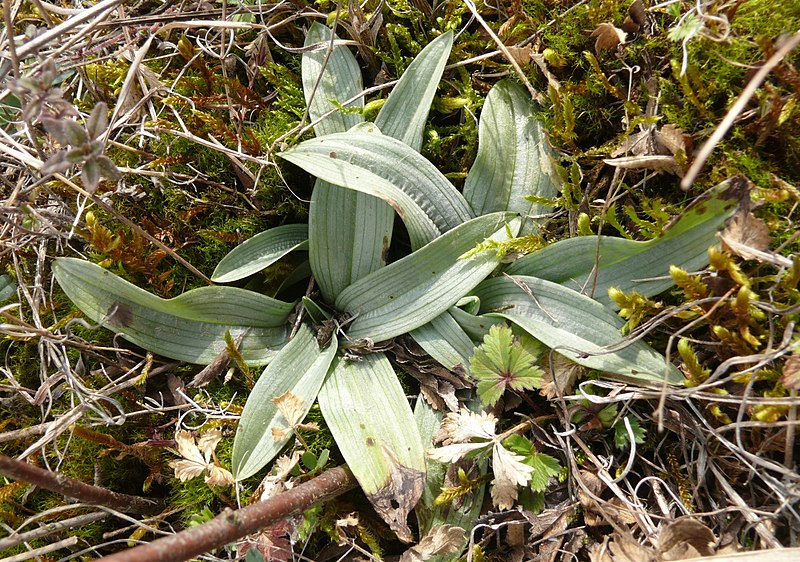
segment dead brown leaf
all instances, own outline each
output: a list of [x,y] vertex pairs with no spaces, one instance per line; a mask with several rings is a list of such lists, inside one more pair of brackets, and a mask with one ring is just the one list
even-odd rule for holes
[[628,10],[628,15],[622,25],[622,29],[627,33],[635,33],[640,31],[647,23],[647,13],[642,0],[635,0],[630,6]]
[[717,539],[710,529],[695,519],[688,517],[677,520],[664,527],[659,531],[658,542],[658,557],[665,562],[715,555]]
[[400,562],[422,562],[428,560],[432,557],[447,554],[458,553],[466,542],[467,538],[466,531],[460,527],[445,524],[439,526],[433,527],[427,535],[420,540],[418,544],[406,551],[400,558]]
[[542,395],[551,400],[564,396],[573,392],[575,383],[580,377],[584,370],[583,367],[560,355],[555,355],[552,365],[552,369],[548,368],[543,369],[542,384],[540,391]]
[[591,562],[653,562],[655,558],[654,552],[650,549],[636,542],[631,535],[621,535],[616,533],[605,544],[593,544],[589,549],[589,553]]
[[795,389],[800,389],[800,355],[793,353],[787,359],[783,366],[781,382],[788,388]]
[[727,227],[720,236],[727,251],[744,259],[758,259],[760,253],[768,249],[770,242],[769,230],[766,224],[755,216],[748,210],[743,210],[738,212],[730,221]]
[[408,514],[416,505],[423,491],[425,480],[425,473],[418,470],[400,465],[395,465],[391,471],[391,479],[384,487],[373,494],[368,495],[369,500],[382,518],[397,535],[400,540],[407,543],[411,541],[411,532],[407,522]]
[[619,45],[626,42],[627,35],[622,29],[618,28],[612,24],[607,22],[599,24],[591,34],[590,37],[595,39],[595,51],[598,55],[601,51],[608,50],[614,50]]

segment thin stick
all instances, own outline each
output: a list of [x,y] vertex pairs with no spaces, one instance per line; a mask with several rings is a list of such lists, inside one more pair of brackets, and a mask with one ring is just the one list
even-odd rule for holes
[[65,548],[75,546],[79,540],[77,536],[73,536],[58,542],[54,543],[20,554],[6,558],[1,559],[0,562],[21,562]]
[[43,524],[38,528],[22,533],[16,533],[0,540],[0,551],[13,547],[25,542],[55,534],[64,530],[82,526],[108,517],[109,513],[103,511],[86,514],[50,523]]
[[105,506],[123,512],[141,514],[152,514],[160,512],[164,507],[157,502],[142,497],[119,493],[103,488],[87,484],[58,473],[52,472],[0,454],[0,473],[12,478],[24,481],[69,497],[78,499],[86,503]]
[[234,511],[227,509],[209,522],[173,535],[161,538],[147,544],[101,558],[102,562],[182,562],[251,534],[279,520],[301,513],[313,505],[328,500],[356,487],[357,483],[351,471],[344,465],[327,471],[319,476],[292,489],[263,501]]
[[798,31],[779,48],[755,74],[714,132],[701,148],[680,185],[683,190],[688,190],[691,186],[713,150],[722,139],[770,72],[780,63],[782,59],[800,43],[800,31]]

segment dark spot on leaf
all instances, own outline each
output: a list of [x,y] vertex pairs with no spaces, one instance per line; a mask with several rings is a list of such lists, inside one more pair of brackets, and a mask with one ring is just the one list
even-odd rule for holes
[[337,153],[335,151],[331,151],[329,154],[329,157],[332,159],[336,159],[337,157]]
[[105,321],[108,324],[116,327],[123,328],[129,326],[133,320],[133,311],[129,305],[122,303],[113,303],[108,309],[106,314]]
[[376,446],[375,445],[375,441],[372,437],[368,437],[366,440],[366,445],[370,447]]

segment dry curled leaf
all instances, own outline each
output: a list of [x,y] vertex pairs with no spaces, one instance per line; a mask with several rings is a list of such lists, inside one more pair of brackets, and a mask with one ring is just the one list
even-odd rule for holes
[[306,404],[304,400],[291,392],[290,390],[277,397],[272,399],[278,410],[283,416],[287,423],[287,427],[276,426],[271,429],[273,437],[276,441],[280,441],[298,428],[306,430],[319,430],[319,426],[313,423],[305,424],[300,423],[306,411]]
[[630,6],[628,10],[628,15],[622,25],[622,29],[627,33],[635,33],[640,31],[647,23],[647,13],[644,4],[642,0],[635,0]]
[[677,520],[662,528],[658,536],[658,553],[660,560],[667,562],[715,555],[717,540],[713,532],[707,527],[695,519],[688,517]]
[[428,560],[434,556],[456,553],[460,551],[467,539],[466,532],[463,528],[446,524],[433,527],[426,536],[421,539],[418,544],[406,551],[400,558],[400,562],[422,562]]
[[793,389],[800,389],[800,355],[793,353],[786,360],[783,367],[781,381],[785,387]]
[[761,220],[757,218],[749,211],[743,211],[736,214],[730,221],[727,227],[720,236],[726,250],[744,259],[758,259],[759,255],[769,248],[770,239],[768,226]]
[[494,505],[502,510],[511,508],[516,500],[518,486],[524,486],[531,478],[534,468],[523,462],[524,458],[508,450],[502,445],[500,437],[495,434],[496,418],[491,414],[471,412],[465,408],[458,412],[448,414],[435,437],[435,441],[447,443],[445,446],[429,450],[428,454],[432,459],[448,464],[456,462],[472,452],[482,450],[492,450],[492,468],[494,475],[491,492]]
[[175,476],[184,482],[204,474],[206,483],[210,485],[224,486],[233,484],[234,480],[230,471],[219,466],[214,458],[214,451],[222,436],[220,428],[215,428],[201,435],[196,442],[190,431],[180,430],[176,432],[175,439],[178,450],[183,459],[170,462],[170,466],[175,470]]
[[575,383],[587,369],[558,354],[553,354],[552,367],[545,368],[543,371],[542,382],[540,393],[550,400],[562,397],[571,393],[574,388]]
[[600,23],[591,34],[590,37],[595,39],[595,52],[599,54],[602,50],[614,50],[617,46],[626,42],[627,38],[627,34],[621,29],[610,23]]
[[301,457],[303,451],[295,450],[291,456],[283,455],[274,462],[274,470],[264,477],[259,485],[253,494],[253,498],[258,498],[262,501],[267,499],[293,487],[292,481],[286,480],[290,473]]

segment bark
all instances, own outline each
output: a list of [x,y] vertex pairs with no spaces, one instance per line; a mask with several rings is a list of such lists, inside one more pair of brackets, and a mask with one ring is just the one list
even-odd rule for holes
[[156,514],[163,510],[163,504],[143,497],[119,493],[100,487],[90,485],[64,475],[43,469],[30,464],[0,454],[0,473],[12,478],[30,483],[40,487],[86,503],[104,506],[121,512],[139,514]]
[[319,476],[292,489],[263,501],[234,511],[227,509],[208,523],[142,545],[101,558],[102,562],[182,562],[251,534],[282,519],[301,513],[315,504],[328,500],[356,487],[357,483],[351,471],[347,467],[341,466],[327,471]]

